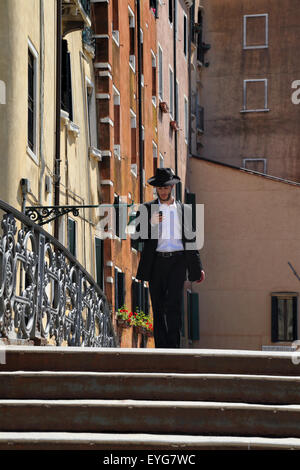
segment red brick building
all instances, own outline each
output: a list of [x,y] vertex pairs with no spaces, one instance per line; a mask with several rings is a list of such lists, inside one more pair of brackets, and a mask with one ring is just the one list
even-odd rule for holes
[[[102,254],[103,265],[98,268],[103,270],[102,286],[114,312],[124,304],[132,311],[137,305],[144,311],[150,311],[150,298],[147,283],[143,284],[135,279],[139,257],[139,251],[124,231],[126,220],[126,204],[139,203],[153,198],[153,190],[146,182],[153,173],[154,168],[152,143],[157,141],[156,82],[156,21],[155,2],[150,1],[136,2],[132,0],[125,2],[120,0],[102,1],[94,0],[92,4],[92,16],[94,35],[96,43],[96,53],[94,62],[96,81],[96,93],[99,148],[101,152],[101,160],[99,164],[100,180],[100,196],[103,204],[121,204],[118,209],[123,215],[116,227],[116,236],[112,238],[102,238],[99,230],[99,249]],[[146,345],[145,337],[135,334],[133,328],[120,330],[120,346],[137,347]],[[151,347],[153,340],[149,338],[146,347]]]

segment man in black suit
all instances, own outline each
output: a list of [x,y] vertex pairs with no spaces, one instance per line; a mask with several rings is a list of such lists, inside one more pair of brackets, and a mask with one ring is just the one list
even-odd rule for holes
[[160,348],[179,348],[181,323],[183,287],[187,272],[189,281],[201,282],[206,278],[203,270],[199,252],[192,238],[193,234],[191,226],[192,218],[192,212],[190,206],[183,204],[172,196],[172,187],[180,181],[179,177],[173,174],[170,168],[157,168],[155,176],[149,179],[148,183],[156,187],[158,198],[141,205],[136,215],[136,233],[138,233],[138,240],[144,242],[136,278],[143,281],[149,281],[149,287],[153,311],[155,347]]

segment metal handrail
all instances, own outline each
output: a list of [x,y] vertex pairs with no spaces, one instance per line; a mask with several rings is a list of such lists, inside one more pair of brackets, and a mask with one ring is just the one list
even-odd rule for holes
[[[0,199],[0,209],[5,213],[1,218],[1,224],[3,233],[0,237],[0,338],[14,339],[35,340],[37,345],[41,339],[49,342],[51,335],[55,337],[55,342],[58,346],[65,341],[68,345],[87,346],[117,346],[117,340],[112,323],[108,301],[100,287],[86,270],[70,252],[55,238],[25,215]],[[99,326],[99,335],[96,335],[96,322]],[[27,248],[31,241],[31,249]],[[16,227],[18,220],[20,227]],[[49,291],[52,291],[50,300]],[[71,306],[71,310],[66,311]]]

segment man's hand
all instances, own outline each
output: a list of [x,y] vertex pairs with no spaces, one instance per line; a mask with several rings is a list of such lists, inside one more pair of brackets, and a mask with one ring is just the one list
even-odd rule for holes
[[205,273],[202,269],[201,274],[201,276],[199,280],[195,281],[198,283],[203,282],[205,279]]
[[160,216],[159,212],[154,212],[152,216],[150,221],[152,225],[155,225],[161,222],[162,222],[162,217],[163,219],[162,213]]

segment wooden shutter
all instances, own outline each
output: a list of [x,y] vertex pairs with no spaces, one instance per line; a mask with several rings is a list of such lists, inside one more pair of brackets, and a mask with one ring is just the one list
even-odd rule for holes
[[198,293],[189,293],[188,291],[188,299],[187,297],[188,303],[188,336],[192,341],[199,340],[200,336],[199,335],[199,298]]
[[118,297],[119,299],[118,292],[118,271],[115,267],[114,272],[114,278],[115,296],[115,311],[117,311],[120,306],[118,303]]
[[70,218],[68,218],[68,246],[69,250],[73,256],[76,256],[76,225],[75,221]]
[[297,312],[298,308],[297,307],[298,301],[298,297],[294,296],[293,299],[293,341],[294,341],[298,339],[298,327]]
[[121,307],[125,304],[125,273],[121,272],[118,272],[117,275],[118,293],[117,292],[118,298],[118,306]]
[[101,289],[103,289],[103,240],[96,237],[95,240],[95,247],[96,255],[95,253],[96,271],[96,280]]
[[278,340],[278,300],[276,296],[272,296],[271,299],[271,341],[273,342],[277,342]]

